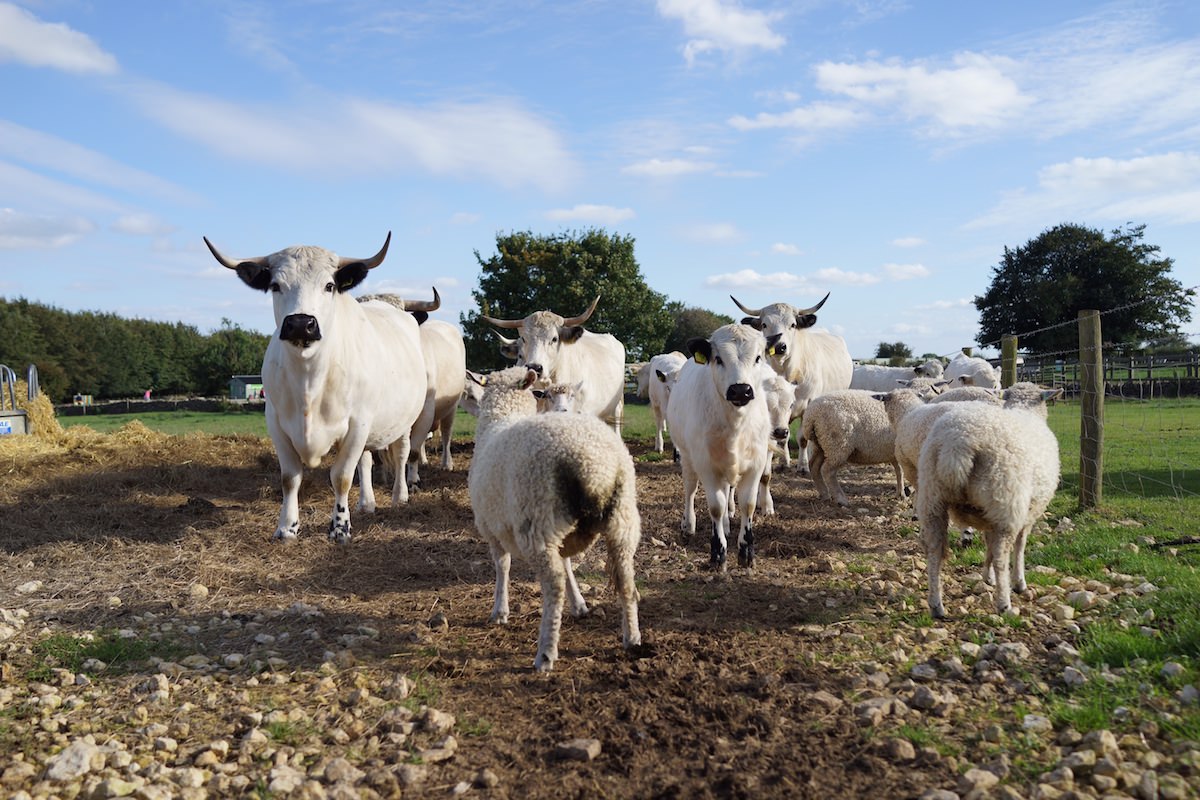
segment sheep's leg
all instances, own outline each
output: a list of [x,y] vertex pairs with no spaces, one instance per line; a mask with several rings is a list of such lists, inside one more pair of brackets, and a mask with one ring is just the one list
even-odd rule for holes
[[753,518],[756,507],[756,496],[759,484],[752,471],[746,475],[742,476],[738,488],[738,492],[740,507],[740,520],[741,524],[738,541],[738,562],[741,567],[749,568],[753,567],[754,551]]
[[511,562],[511,555],[507,552],[496,542],[490,542],[490,548],[494,563],[495,575],[494,605],[490,618],[490,622],[500,624],[507,624],[509,617],[509,577]]
[[[849,501],[838,479],[838,470],[845,465],[836,463],[825,457],[822,462],[819,473],[824,480],[827,489],[838,506],[849,507]],[[815,480],[818,471],[814,466],[811,472]]]
[[539,572],[543,598],[543,608],[538,649],[534,664],[535,670],[539,672],[549,672],[558,657],[558,644],[560,633],[566,581],[563,558],[553,551],[545,550],[540,555]]
[[570,558],[563,558],[570,613],[575,619],[585,616],[590,612],[578,585]]
[[992,559],[996,579],[995,598],[995,605],[997,613],[1002,614],[1011,610],[1011,591],[1012,579],[1010,562],[1012,557],[1013,537],[1010,531],[997,531],[989,542],[989,551],[994,543],[995,553]]
[[810,463],[811,474],[814,486],[818,494],[818,497],[824,499],[830,499],[831,497],[822,469],[825,462],[825,455],[823,450],[819,445],[814,443],[812,447],[812,453]]
[[908,491],[905,485],[903,474],[898,461],[891,462],[895,475],[897,493],[899,500],[904,500],[908,495]]
[[286,542],[294,541],[297,537],[299,525],[298,494],[301,482],[303,466],[299,456],[291,444],[275,437],[271,437],[276,441],[277,455],[280,465],[283,499],[276,529],[273,535],[274,540]]
[[1013,548],[1012,590],[1018,593],[1024,593],[1027,587],[1025,576],[1025,561],[1024,554],[1026,542],[1032,526],[1026,526],[1019,529]]
[[358,468],[358,477],[360,488],[360,494],[357,509],[361,512],[373,514],[376,510],[376,500],[373,489],[372,471],[373,465],[373,457],[370,450],[364,450],[363,454],[359,461]]
[[[996,566],[994,562],[994,531],[984,531],[985,551],[983,570],[984,578],[987,585],[996,586]],[[962,531],[960,542],[961,546],[969,546],[973,540],[972,528],[968,527]]]
[[725,572],[729,523],[727,515],[728,501],[728,487],[723,487],[714,491],[706,489],[706,493],[710,518],[712,525],[712,533],[710,541],[710,566]]
[[404,434],[388,447],[393,474],[392,506],[409,502],[409,490],[405,478],[404,466],[408,459],[411,448],[411,438],[409,434]]
[[681,458],[681,465],[683,484],[683,515],[680,529],[686,538],[694,534],[696,529],[694,501],[699,482],[697,474],[692,467],[689,459]]
[[941,565],[947,549],[948,516],[945,507],[938,506],[934,508],[922,508],[920,516],[921,535],[927,557],[928,600],[931,616],[940,620],[946,616],[942,598],[940,579]]
[[639,593],[636,586],[634,571],[634,551],[640,538],[640,521],[635,506],[628,510],[618,513],[611,518],[604,534],[607,550],[607,569],[610,583],[621,605],[622,619],[622,641],[625,648],[641,644],[638,610]]

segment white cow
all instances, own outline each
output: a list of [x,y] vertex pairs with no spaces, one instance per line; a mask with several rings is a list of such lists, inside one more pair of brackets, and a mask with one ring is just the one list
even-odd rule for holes
[[[815,312],[820,309],[829,297],[828,293],[819,303],[809,308],[799,309],[784,303],[777,303],[751,310],[731,296],[732,301],[749,317],[741,321],[762,331],[766,338],[771,367],[797,386],[791,420],[801,417],[810,400],[832,390],[849,388],[854,365],[843,338],[823,329],[812,328],[817,318]],[[798,454],[798,467],[801,474],[807,474],[809,467],[807,450],[800,447]],[[789,444],[784,442],[785,464],[790,464]]]
[[765,360],[766,341],[758,331],[747,325],[732,324],[716,329],[710,339],[694,338],[686,344],[694,359],[685,363],[672,390],[667,412],[672,441],[680,455],[684,487],[682,530],[687,537],[695,533],[694,496],[700,482],[704,486],[712,528],[709,564],[724,571],[729,530],[729,498],[734,489],[741,525],[738,540],[738,563],[746,568],[753,565],[753,520],[759,487],[768,465],[771,427],[758,368]]
[[518,364],[527,366],[543,379],[552,383],[583,383],[583,413],[594,414],[609,423],[619,433],[623,414],[625,349],[623,344],[610,334],[597,334],[584,329],[581,324],[591,317],[599,301],[599,295],[582,315],[566,319],[550,311],[538,311],[520,320],[499,319],[481,315],[482,319],[496,327],[519,330],[518,340],[502,345],[502,351],[517,355]]
[[[276,330],[267,348],[262,369],[267,427],[279,460],[284,497],[274,538],[285,541],[295,539],[299,528],[298,492],[304,467],[315,467],[332,448],[338,451],[329,475],[335,497],[328,538],[342,544],[352,538],[348,496],[356,465],[369,483],[371,449],[387,449],[394,463],[403,464],[409,456],[411,431],[425,404],[427,382],[417,322],[412,315],[382,301],[358,302],[347,292],[384,260],[390,241],[390,232],[380,252],[368,259],[346,258],[319,247],[293,246],[264,257],[237,260],[226,258],[205,237],[204,241],[220,264],[235,271],[247,285],[272,294]],[[392,504],[408,502],[408,492],[401,470],[393,484]]]
[[864,364],[854,366],[849,388],[877,392],[889,392],[896,388],[899,381],[912,380],[919,377],[937,379],[943,375],[943,366],[940,360],[930,359],[920,365],[907,367]]
[[651,409],[655,419],[655,451],[661,453],[664,449],[664,434],[666,430],[666,412],[669,402],[671,377],[679,371],[688,359],[682,352],[674,351],[670,353],[655,355],[647,364],[649,374],[647,388]]
[[418,463],[426,463],[425,440],[433,430],[439,431],[442,468],[453,470],[451,450],[452,429],[458,402],[464,391],[466,382],[466,364],[465,347],[461,331],[456,326],[444,321],[430,318],[428,313],[440,309],[440,294],[433,287],[433,301],[421,301],[402,298],[393,294],[368,295],[361,297],[358,301],[379,300],[392,304],[411,313],[418,321],[428,385],[425,411],[418,420],[412,433],[412,451],[409,458],[407,477],[410,488],[419,488],[420,482]]

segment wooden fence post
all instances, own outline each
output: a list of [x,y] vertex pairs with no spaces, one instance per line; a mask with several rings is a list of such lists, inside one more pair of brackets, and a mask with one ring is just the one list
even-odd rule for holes
[[1001,372],[1000,379],[1002,388],[1007,388],[1016,382],[1017,337],[1012,335],[1004,335],[1001,340]]
[[1098,506],[1102,500],[1103,452],[1104,378],[1100,314],[1098,310],[1083,310],[1078,313],[1078,321],[1081,374],[1080,504],[1084,509]]

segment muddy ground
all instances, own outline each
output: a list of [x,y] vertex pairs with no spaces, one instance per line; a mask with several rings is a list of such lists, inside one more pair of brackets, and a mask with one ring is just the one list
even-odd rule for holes
[[[846,471],[850,510],[819,501],[809,479],[777,467],[773,488],[777,515],[757,521],[757,565],[714,575],[705,534],[684,542],[679,532],[681,483],[677,466],[634,445],[643,535],[637,558],[643,647],[622,652],[616,606],[605,588],[603,545],[585,555],[577,570],[593,611],[587,618],[564,620],[558,661],[551,675],[533,672],[541,593],[528,568],[514,559],[511,622],[505,628],[488,624],[494,574],[486,547],[475,537],[466,487],[471,445],[454,446],[455,471],[425,467],[423,488],[406,507],[390,508],[384,487],[376,515],[354,515],[354,542],[338,548],[324,538],[332,501],[324,469],[307,472],[301,495],[302,536],[293,546],[271,543],[281,493],[270,441],[249,437],[164,437],[142,429],[76,444],[0,452],[0,595],[30,611],[23,647],[7,653],[9,679],[18,680],[37,658],[29,643],[50,633],[134,629],[152,619],[185,654],[254,654],[256,629],[272,633],[273,668],[293,674],[292,687],[336,664],[340,684],[359,671],[376,681],[407,674],[428,704],[455,715],[458,750],[451,759],[428,764],[428,779],[405,796],[447,796],[456,785],[496,798],[697,797],[915,797],[933,788],[955,789],[962,771],[997,754],[980,733],[991,722],[1017,736],[1034,687],[1048,691],[1059,666],[1047,656],[1046,630],[1013,627],[988,614],[990,596],[978,585],[978,568],[959,555],[947,569],[947,603],[953,617],[935,637],[925,616],[923,562],[907,508],[895,498],[890,469],[854,468]],[[981,679],[970,671],[935,682],[960,698],[954,705],[864,718],[856,702],[881,695],[907,696],[913,664],[961,657],[961,642],[1024,641],[1031,649],[1019,679]],[[310,744],[357,762],[402,763],[411,753],[357,743],[353,727],[349,743],[310,729]],[[199,743],[238,735],[211,696],[192,711],[185,739]],[[1022,794],[1059,755],[1050,736],[1043,755],[1005,777]],[[283,695],[244,690],[229,704],[304,702],[305,691],[285,688]],[[558,745],[576,739],[596,740],[600,753],[590,760],[564,758]],[[232,629],[214,620],[263,619],[266,625]],[[12,589],[31,580],[42,585],[18,600]],[[476,779],[484,769],[499,779],[489,789]],[[119,737],[121,731],[92,724],[91,732]],[[1035,599],[1016,598],[1028,616]]]

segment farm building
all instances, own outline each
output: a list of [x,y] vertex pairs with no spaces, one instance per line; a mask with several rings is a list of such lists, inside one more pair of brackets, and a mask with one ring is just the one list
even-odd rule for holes
[[237,400],[260,399],[263,395],[262,375],[233,375],[229,383],[229,398]]

